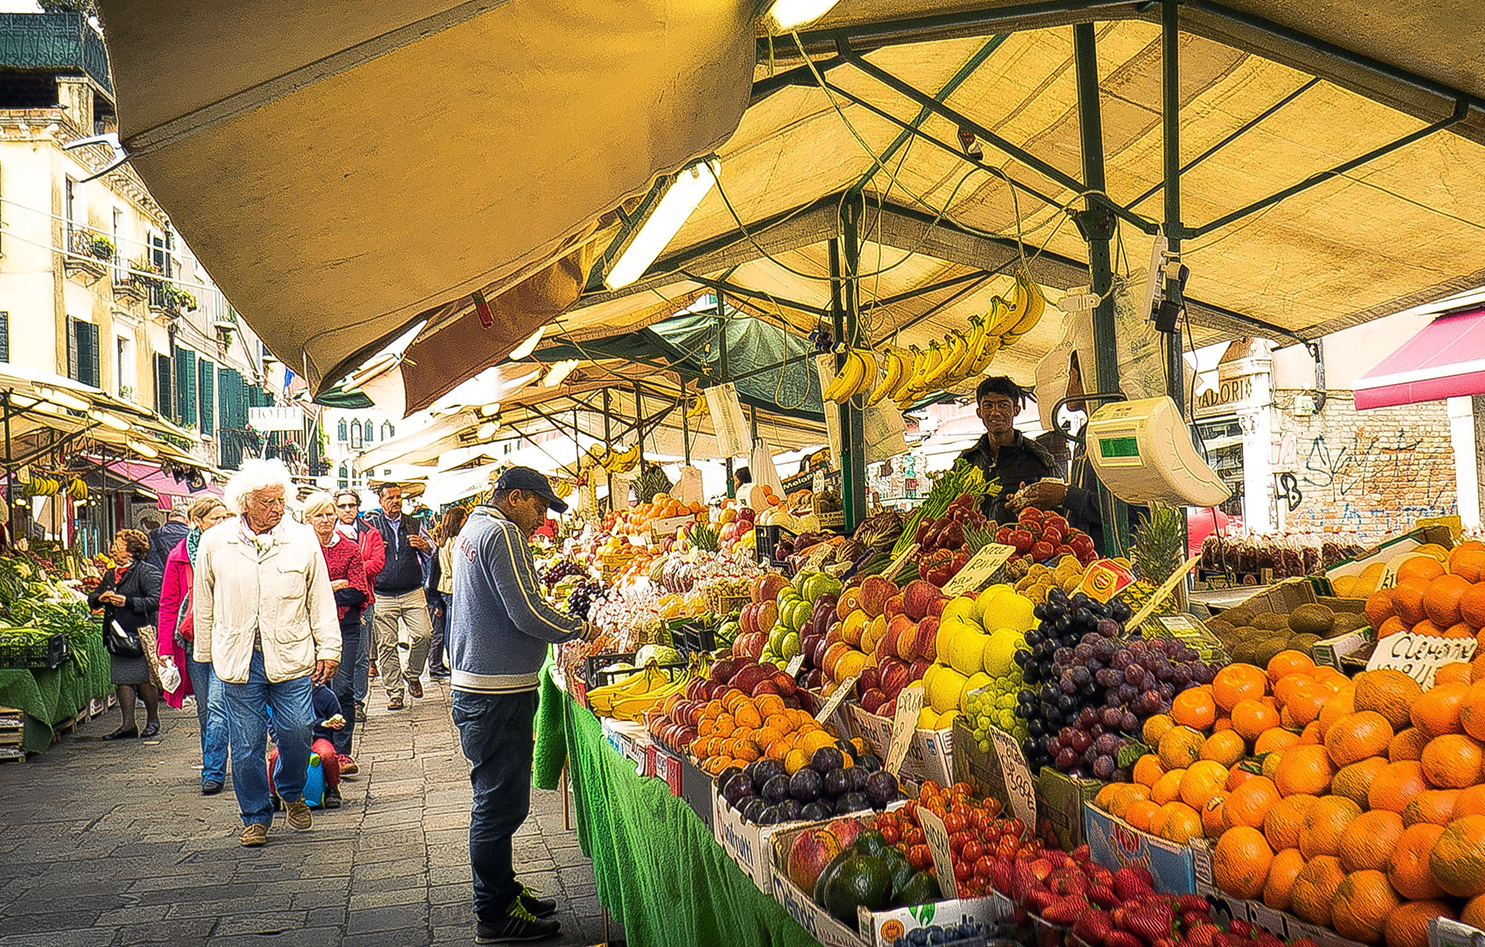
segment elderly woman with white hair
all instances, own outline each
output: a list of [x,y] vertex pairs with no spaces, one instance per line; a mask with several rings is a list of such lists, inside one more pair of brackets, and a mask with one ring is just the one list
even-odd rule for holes
[[210,663],[223,688],[233,766],[233,783],[244,827],[239,840],[245,848],[265,845],[273,813],[265,756],[269,705],[273,711],[279,753],[273,780],[286,808],[285,821],[296,830],[309,830],[313,821],[302,794],[310,755],[313,682],[327,683],[335,677],[342,651],[334,592],[319,541],[311,528],[284,518],[285,506],[294,489],[288,470],[280,460],[248,460],[226,485],[226,501],[240,519],[202,534],[194,574],[195,658]]

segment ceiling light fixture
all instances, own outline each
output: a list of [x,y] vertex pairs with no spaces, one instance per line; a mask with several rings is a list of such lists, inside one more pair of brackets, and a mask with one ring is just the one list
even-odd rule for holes
[[477,430],[477,436],[482,440],[486,440],[493,436],[498,428],[497,422],[491,421],[487,421],[479,426]]
[[603,282],[608,289],[615,290],[631,284],[638,280],[666,247],[716,183],[720,173],[720,159],[710,155],[681,170],[667,185],[664,193],[653,211],[638,227],[633,238],[620,254]]
[[545,326],[540,327],[511,352],[509,356],[510,360],[521,360],[531,355],[540,341],[545,330]]
[[818,19],[835,6],[838,0],[775,0],[769,14],[780,31],[789,31]]
[[158,452],[154,448],[143,442],[131,438],[126,440],[126,445],[132,450],[144,457],[149,458],[154,458],[158,457]]
[[36,392],[46,401],[58,406],[78,411],[86,411],[90,406],[88,402],[71,394],[49,388],[39,387]]
[[87,413],[89,417],[105,426],[121,432],[129,431],[132,426],[127,420],[118,417],[108,412],[90,409]]
[[498,414],[502,403],[497,401],[482,406],[479,410],[479,414],[483,417],[491,417]]
[[551,388],[561,384],[580,363],[579,359],[569,359],[559,361],[553,365],[543,382],[543,387]]

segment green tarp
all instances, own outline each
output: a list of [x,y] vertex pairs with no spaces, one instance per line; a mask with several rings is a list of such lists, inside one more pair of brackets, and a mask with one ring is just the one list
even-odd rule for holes
[[71,657],[56,669],[0,669],[0,706],[19,709],[38,725],[25,727],[24,749],[30,752],[43,752],[50,746],[53,727],[73,716],[93,698],[102,698],[113,691],[109,670],[109,659],[100,635],[72,636],[72,647],[83,648],[88,669],[83,673]]
[[592,860],[600,901],[623,926],[631,947],[694,947],[707,944],[726,944],[732,947],[813,947],[817,944],[771,897],[764,895],[715,842],[710,831],[684,801],[672,795],[664,780],[637,776],[634,764],[614,751],[603,737],[599,720],[560,690],[543,672],[534,778],[538,788],[555,789],[564,759],[569,764],[581,849]]

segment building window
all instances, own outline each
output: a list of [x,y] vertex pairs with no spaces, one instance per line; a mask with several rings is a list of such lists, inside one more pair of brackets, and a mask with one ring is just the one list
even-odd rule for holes
[[9,341],[9,333],[8,312],[4,311],[0,311],[0,362],[10,362]]
[[66,249],[70,251],[73,246],[73,237],[79,221],[79,203],[78,198],[79,182],[69,175],[65,180],[65,209]]
[[384,421],[381,427],[381,439],[384,441],[391,439],[395,434],[395,428],[390,421]]
[[337,442],[344,443],[348,440],[347,429],[347,421],[342,417],[337,424]]
[[197,426],[198,418],[198,406],[196,360],[196,353],[189,349],[176,347],[174,356],[175,394],[175,419],[177,423],[193,428]]
[[215,366],[210,362],[202,360],[198,363],[199,416],[200,433],[204,436],[212,436],[215,430]]
[[124,278],[129,274],[125,261],[125,253],[122,233],[123,229],[123,211],[115,207],[112,212],[112,239],[115,249],[114,260],[114,272],[113,277],[116,281]]
[[96,325],[69,317],[68,350],[68,376],[83,384],[95,387],[99,387],[99,354],[98,347],[99,333]]
[[338,468],[338,476],[337,480],[339,488],[346,489],[350,487],[349,473],[347,464],[341,463]]
[[135,348],[133,340],[119,335],[116,339],[116,375],[119,397],[134,401],[137,378]]
[[369,445],[374,441],[374,429],[373,422],[369,419],[365,421],[364,428],[364,442]]
[[362,426],[357,422],[352,421],[350,425],[350,436],[349,441],[351,449],[361,449],[364,444],[362,437]]

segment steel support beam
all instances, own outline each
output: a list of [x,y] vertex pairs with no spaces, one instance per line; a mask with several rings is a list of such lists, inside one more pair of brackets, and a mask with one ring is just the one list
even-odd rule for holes
[[1282,191],[1238,209],[1207,224],[1188,231],[1187,235],[1194,237],[1202,236],[1356,168],[1461,122],[1469,115],[1469,103],[1462,99],[1457,101],[1453,114],[1412,133],[1325,171],[1317,173]]
[[[1110,242],[1115,226],[1107,207],[1089,199],[1087,212],[1090,274],[1092,291],[1102,299],[1093,314],[1093,329],[1096,358],[1096,388],[1099,393],[1119,391]],[[1082,159],[1087,190],[1104,190],[1106,185],[1095,28],[1090,24],[1074,25],[1075,67]],[[1106,555],[1123,555],[1128,546],[1128,512],[1126,506],[1100,482],[1099,491]]]
[[[839,238],[833,242],[830,256],[832,283],[833,330],[837,344],[836,368],[843,367],[846,349],[858,343],[859,313],[858,281],[861,242],[860,236],[864,202],[860,195],[852,195],[841,205]],[[853,530],[866,514],[866,472],[863,412],[852,400],[837,407],[841,446],[842,497],[846,530]]]
[[[1181,214],[1180,105],[1179,8],[1176,0],[1162,0],[1161,16],[1162,38],[1162,107],[1164,195],[1164,226],[1170,258],[1178,264],[1184,230]],[[1181,322],[1188,318],[1182,312],[1173,332],[1165,335],[1164,342],[1168,393],[1189,425],[1192,419],[1186,417],[1184,389],[1185,375]],[[1187,545],[1188,527],[1182,510],[1179,527],[1183,550]],[[1186,582],[1179,585],[1178,602],[1186,603]]]

